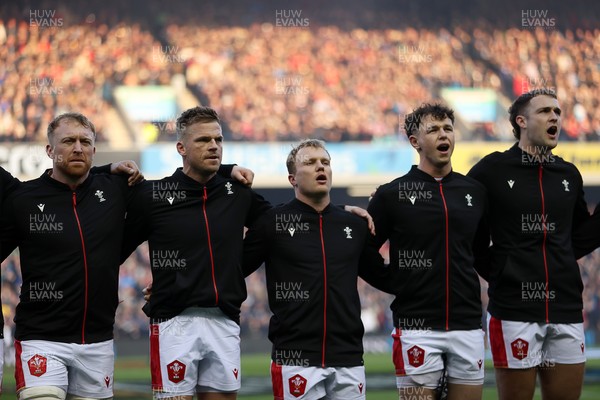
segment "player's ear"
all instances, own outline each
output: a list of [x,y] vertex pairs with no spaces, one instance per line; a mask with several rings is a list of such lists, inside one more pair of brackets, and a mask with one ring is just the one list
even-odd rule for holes
[[288,174],[288,180],[293,187],[297,187],[297,185],[295,177],[293,174]]
[[409,135],[409,142],[413,148],[415,148],[417,151],[420,150],[420,146],[419,146],[417,137],[415,135],[411,135],[410,137]]
[[179,140],[176,144],[176,148],[178,153],[182,156],[185,156],[186,154],[186,150],[184,144],[180,141]]

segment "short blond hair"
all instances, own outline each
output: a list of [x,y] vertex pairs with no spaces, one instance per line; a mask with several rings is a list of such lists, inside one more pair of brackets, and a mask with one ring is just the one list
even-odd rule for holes
[[296,158],[297,154],[301,149],[309,147],[315,148],[319,148],[325,150],[330,157],[330,155],[325,146],[325,142],[321,140],[317,139],[310,139],[303,139],[300,143],[293,147],[287,157],[286,166],[289,174],[294,174],[296,171]]

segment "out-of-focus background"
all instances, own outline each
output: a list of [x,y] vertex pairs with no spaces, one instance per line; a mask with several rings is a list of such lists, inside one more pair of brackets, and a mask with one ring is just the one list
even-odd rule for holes
[[[520,1],[432,0],[420,3],[405,0],[287,1],[93,0],[85,1],[4,1],[0,6],[0,165],[22,179],[36,178],[51,164],[44,151],[47,125],[54,116],[67,111],[78,111],[92,119],[98,130],[96,165],[123,159],[134,159],[149,179],[170,175],[181,162],[175,150],[175,120],[182,110],[201,104],[216,108],[224,122],[224,162],[244,165],[256,171],[255,189],[275,204],[292,198],[284,164],[291,143],[307,137],[324,138],[332,156],[335,203],[366,206],[370,192],[379,185],[405,173],[417,160],[402,128],[405,115],[424,102],[443,101],[455,109],[457,141],[453,162],[454,169],[465,174],[483,155],[510,147],[514,141],[506,112],[512,100],[525,91],[538,88],[556,89],[564,117],[557,154],[576,164],[583,175],[587,200],[591,210],[600,197],[600,3],[587,1]],[[116,319],[117,364],[147,367],[148,320],[143,313],[141,289],[152,281],[145,244],[120,267],[120,304]],[[391,330],[390,297],[359,281],[367,353],[381,353],[381,375],[370,378],[373,386],[395,393],[389,334]],[[269,342],[265,339],[270,315],[262,270],[247,278],[248,296],[242,310],[243,355],[262,354],[256,369],[268,373]],[[583,281],[586,342],[590,358],[600,358],[600,251],[579,260]],[[8,364],[14,361],[11,351],[14,312],[21,284],[19,262],[16,252],[2,264],[2,309],[4,314]],[[132,392],[148,393],[147,374],[141,373]],[[600,373],[589,367],[585,387],[594,388]],[[269,380],[260,374],[256,391],[269,391]],[[126,394],[117,375],[117,399]],[[494,399],[492,382],[488,380],[490,397]],[[486,304],[485,286],[481,296]]]

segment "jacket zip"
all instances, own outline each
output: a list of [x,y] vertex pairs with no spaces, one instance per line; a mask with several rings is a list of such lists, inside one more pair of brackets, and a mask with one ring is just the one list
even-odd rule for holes
[[84,309],[82,326],[81,333],[81,343],[85,345],[85,328],[87,316],[88,300],[88,270],[87,257],[84,238],[81,226],[76,207],[77,203],[76,192],[72,192],[72,198],[73,210],[76,220],[78,228],[81,241],[83,255],[84,265],[84,273],[85,277],[84,282]]
[[206,211],[207,193],[206,185],[203,189],[203,212],[205,223],[206,228],[208,245],[211,263],[211,269],[213,285],[214,290],[215,294],[215,305],[218,305],[218,301],[219,299],[218,295],[218,291],[216,283],[214,259],[210,234],[210,230]]
[[540,163],[538,172],[539,184],[541,196],[542,214],[543,240],[542,247],[545,275],[545,290],[546,294],[545,299],[545,319],[546,323],[549,323],[549,301],[548,303],[549,295],[549,276],[547,258],[546,248],[547,236],[547,222],[545,218],[545,198],[543,188],[543,167]]
[[326,332],[327,334],[327,268],[325,248],[324,244],[323,227],[323,215],[319,212],[319,222],[321,245],[323,261],[324,293],[323,318],[323,327],[322,350],[322,356],[321,367],[325,368]]
[[443,182],[439,181],[439,187],[442,200],[444,208],[445,218],[445,246],[446,268],[446,279],[445,283],[446,297],[446,307],[445,312],[446,316],[445,329],[449,331],[449,266],[450,262],[449,255],[449,218],[447,204],[444,196],[442,183]]

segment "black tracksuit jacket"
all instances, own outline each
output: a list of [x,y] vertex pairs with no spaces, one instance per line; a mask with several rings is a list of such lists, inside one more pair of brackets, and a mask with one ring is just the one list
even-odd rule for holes
[[590,217],[584,198],[582,177],[574,165],[555,155],[544,156],[540,161],[524,152],[516,144],[505,152],[495,152],[485,157],[472,168],[468,175],[482,183],[488,191],[489,203],[489,221],[492,243],[488,276],[490,300],[488,310],[492,316],[502,320],[508,320],[547,323],[582,323],[582,282],[572,243],[572,232]]
[[283,205],[271,209],[250,228],[245,239],[243,263],[245,275],[249,275],[265,261],[269,304],[273,314],[269,328],[269,338],[273,344],[272,359],[275,363],[282,365],[330,367],[349,367],[363,365],[363,352],[362,339],[364,331],[360,316],[361,310],[357,287],[357,277],[360,276],[372,285],[382,289],[388,287],[382,258],[375,247],[367,245],[369,234],[365,220],[330,203],[321,213],[299,200],[295,199]]
[[598,204],[595,209],[593,215],[586,221],[574,229],[573,236],[573,244],[576,258],[579,258],[589,253],[600,246],[600,204]]
[[376,225],[376,245],[381,246],[388,238],[390,242],[390,266],[394,272],[394,293],[396,297],[391,306],[394,317],[394,326],[403,329],[446,330],[470,330],[481,328],[482,314],[479,279],[475,268],[485,265],[485,258],[489,241],[481,232],[485,232],[486,195],[484,187],[474,180],[455,172],[450,173],[438,182],[433,177],[413,166],[407,174],[379,187],[368,207]]
[[144,311],[152,320],[176,317],[187,307],[218,307],[231,319],[239,324],[240,307],[247,293],[241,264],[244,226],[248,226],[272,205],[250,189],[236,182],[217,175],[204,184],[200,184],[183,173],[180,167],[172,176],[156,181],[146,181],[139,185],[127,215],[125,241],[122,257],[123,261],[142,241],[148,240],[153,281],[151,300],[144,307]]
[[2,256],[3,260],[18,244],[20,248],[21,269],[23,281],[15,318],[17,340],[31,340],[35,339],[82,344],[99,342],[112,339],[115,311],[118,304],[118,271],[128,190],[126,177],[103,174],[90,174],[86,180],[74,190],[45,173],[39,178],[22,184],[5,199],[2,216]]
[[[4,168],[0,167],[0,207],[7,195],[17,188],[20,183],[18,179],[15,178],[7,171]],[[0,308],[0,340],[4,337],[3,333],[4,323],[4,319],[2,315],[2,311]]]

